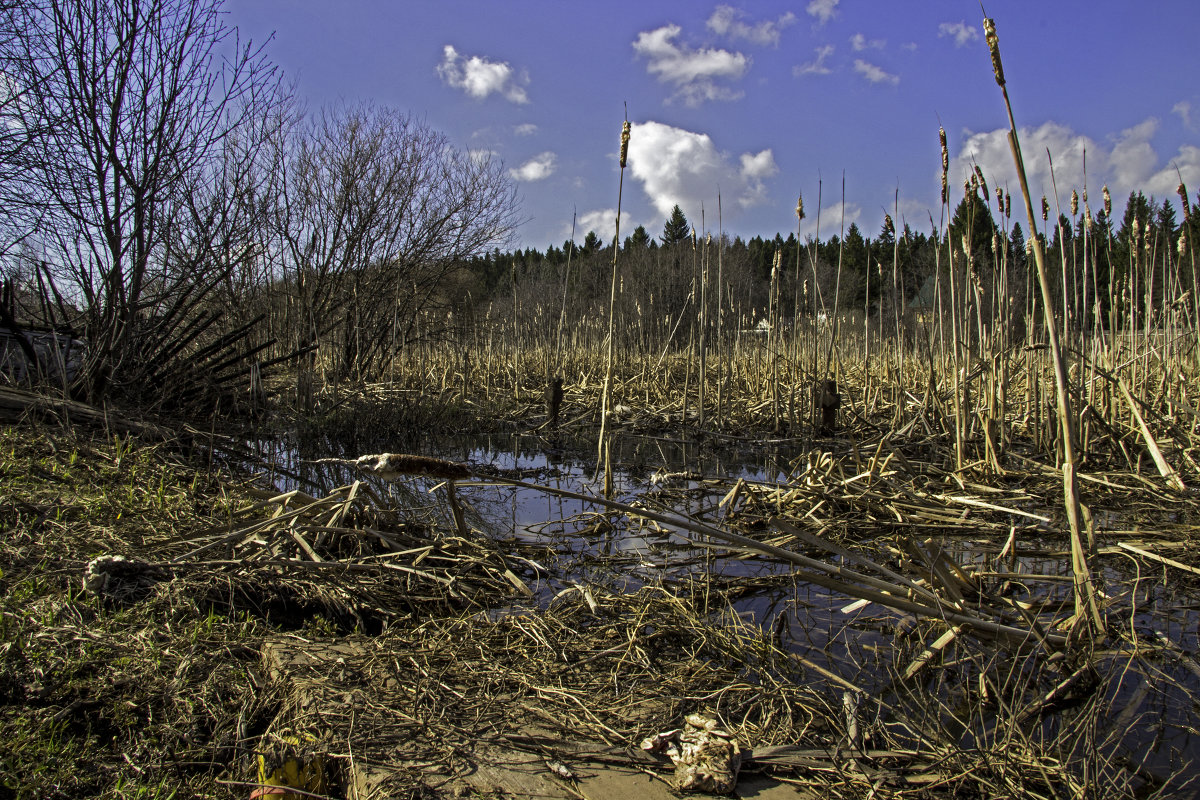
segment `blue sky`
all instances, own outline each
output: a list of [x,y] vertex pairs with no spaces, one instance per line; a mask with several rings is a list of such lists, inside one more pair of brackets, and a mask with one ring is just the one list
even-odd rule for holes
[[[463,149],[488,152],[502,160],[519,186],[524,220],[513,246],[544,248],[567,239],[575,215],[577,241],[590,229],[611,238],[618,193],[617,150],[625,112],[634,125],[622,205],[622,238],[640,223],[657,236],[672,205],[678,202],[693,223],[747,237],[796,231],[796,196],[803,193],[807,216],[800,232],[825,238],[853,222],[874,237],[899,194],[899,217],[918,230],[939,219],[939,124],[948,132],[953,187],[976,162],[991,184],[1018,189],[1005,136],[1007,120],[989,61],[978,0],[813,0],[728,3],[558,0],[228,0],[229,23],[257,42],[273,35],[266,52],[289,75],[306,106],[367,102],[411,112]],[[996,21],[1007,79],[1034,192],[1054,199],[1047,150],[1064,210],[1072,188],[1087,187],[1092,208],[1099,209],[1101,186],[1110,186],[1118,214],[1130,189],[1173,200],[1181,174],[1194,200],[1200,187],[1200,9],[1195,0],[989,1],[986,10]]]

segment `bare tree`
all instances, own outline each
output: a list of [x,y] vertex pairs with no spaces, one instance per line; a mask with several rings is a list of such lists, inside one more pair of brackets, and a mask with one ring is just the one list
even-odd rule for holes
[[22,6],[22,25],[30,31],[15,79],[25,95],[19,109],[26,129],[34,131],[27,184],[44,208],[46,222],[37,238],[51,277],[63,300],[81,310],[89,351],[77,389],[93,401],[114,389],[141,391],[156,373],[146,368],[156,359],[178,355],[205,297],[218,288],[231,267],[231,240],[237,238],[256,202],[247,178],[269,112],[280,98],[277,75],[260,50],[240,42],[222,20],[219,0],[43,0]]
[[293,141],[287,157],[286,183],[279,197],[278,220],[282,265],[295,299],[293,307],[299,319],[291,326],[310,342],[336,340],[333,356],[341,374],[360,376],[380,366],[391,351],[416,335],[420,315],[438,303],[446,277],[465,260],[507,240],[518,221],[516,191],[497,160],[455,150],[443,135],[410,116],[387,108],[364,107],[330,110],[317,114]]

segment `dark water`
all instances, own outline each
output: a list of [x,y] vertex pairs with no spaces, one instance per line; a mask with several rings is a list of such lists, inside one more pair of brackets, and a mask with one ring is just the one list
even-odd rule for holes
[[[472,526],[521,554],[535,602],[544,606],[575,585],[628,593],[646,585],[664,585],[702,594],[738,585],[735,601],[708,609],[717,617],[762,629],[788,649],[874,694],[945,628],[921,628],[903,614],[874,604],[854,605],[854,599],[792,578],[792,566],[762,557],[734,554],[590,502],[484,481],[458,484]],[[1098,687],[1089,700],[1102,708],[1087,719],[1087,734],[1071,735],[1108,759],[1115,756],[1180,789],[1190,779],[1199,779],[1200,722],[1200,594],[1176,575],[1118,554],[1099,558],[1096,569],[1109,602],[1106,612],[1117,629],[1133,628],[1139,655],[1122,639],[1093,658]],[[789,443],[753,446],[735,441],[701,443],[629,435],[618,438],[613,453],[613,499],[722,525],[721,498],[738,479],[764,484],[784,483],[803,466],[803,452]],[[599,497],[604,491],[593,454],[556,446],[541,436],[490,436],[424,442],[424,452],[537,484]],[[348,468],[305,463],[329,455],[348,458],[393,449],[382,439],[343,443],[256,443],[270,477],[280,488],[324,492],[364,476]],[[1064,577],[1062,581],[1025,581],[1014,589],[1014,599],[1071,606],[1070,558],[1057,555],[1026,555],[997,564],[995,533],[964,528],[941,545],[960,564],[986,565],[995,570]],[[979,702],[970,687],[984,683],[981,672],[1015,679],[1031,668],[1029,660],[998,642],[963,642],[958,664],[931,670],[927,691],[938,696],[944,725],[954,726],[956,704]],[[430,491],[437,481],[415,478],[402,485],[379,485],[399,506],[434,515],[444,513]],[[1062,741],[1063,726],[1079,726],[1081,717],[1064,713],[1032,718],[1025,733],[1034,741]],[[1062,551],[1066,544],[1047,527],[1044,537],[1024,537],[1021,552]],[[964,746],[995,747],[997,732],[986,726],[959,731]],[[911,716],[913,702],[897,697],[888,700]]]

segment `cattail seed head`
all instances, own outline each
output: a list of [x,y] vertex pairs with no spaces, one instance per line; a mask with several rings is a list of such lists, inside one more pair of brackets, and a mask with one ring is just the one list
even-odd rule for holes
[[998,233],[993,229],[991,245],[992,252],[994,256],[1000,252],[1000,241]]
[[799,221],[805,219],[805,214],[802,195],[799,194],[796,209],[796,213]]
[[1034,252],[1034,246],[1032,237],[1026,240],[1025,245],[1026,256],[1032,257]]
[[620,156],[619,160],[620,168],[624,169],[626,166],[628,149],[631,133],[631,124],[627,119],[623,124],[621,137]]
[[1049,209],[1049,205],[1046,197],[1043,195],[1041,202],[1041,213],[1043,221],[1048,221]]
[[884,220],[885,228],[889,234],[894,236],[895,230],[894,223],[890,215],[885,213],[885,222]]
[[1093,228],[1094,224],[1092,214],[1090,207],[1085,205],[1085,219],[1086,229],[1090,232]]
[[1135,216],[1134,216],[1131,223],[1131,233],[1134,246],[1136,246],[1137,242],[1140,238],[1141,226],[1140,220]]
[[1011,217],[1011,194],[1007,192],[1005,193],[1004,208],[1004,213],[1006,217]]
[[1186,188],[1183,183],[1180,183],[1177,189],[1177,192],[1180,198],[1185,222],[1189,220],[1190,216],[1190,208]]
[[988,186],[981,169],[977,164],[974,168],[979,185],[982,189],[983,198],[986,202],[989,194]]
[[942,163],[941,185],[942,189],[942,204],[947,203],[949,199],[948,194],[948,150],[946,133],[943,127],[939,127],[939,135]]
[[994,20],[985,17],[983,22],[986,38],[990,53],[995,77],[998,84],[1001,88],[1005,86],[1005,81]]
[[1106,218],[1110,218],[1112,210],[1112,202],[1111,195],[1108,189],[1107,185],[1105,185],[1102,191],[1103,201],[1103,205]]
[[1186,228],[1181,228],[1177,246],[1178,248],[1178,254],[1181,258],[1185,254],[1187,245]]
[[1079,200],[1079,195],[1073,188],[1071,195],[1070,204],[1071,214],[1073,218],[1078,214]]

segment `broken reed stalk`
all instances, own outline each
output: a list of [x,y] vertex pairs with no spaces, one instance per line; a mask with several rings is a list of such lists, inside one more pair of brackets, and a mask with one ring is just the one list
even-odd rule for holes
[[[601,425],[597,445],[597,474],[604,463],[606,472],[611,468],[605,457],[605,443],[610,403],[613,366],[616,297],[618,277],[619,230],[624,171],[626,166],[631,130],[631,123],[626,119],[623,124],[621,139],[619,161],[620,170],[617,211],[614,228],[608,331],[605,375],[601,400]],[[611,485],[611,475],[606,474],[606,487]]]
[[1103,632],[1105,626],[1098,604],[1082,537],[1082,517],[1076,476],[1077,458],[1075,450],[1073,418],[1069,393],[1069,380],[1058,337],[1057,326],[1050,311],[1052,299],[1043,249],[1037,234],[1036,221],[1014,117],[1005,81],[994,20],[985,17],[983,22],[996,81],[1001,89],[1010,125],[1009,141],[1030,227],[1029,239],[1032,243],[1044,311],[1043,316],[1056,383],[1057,407],[1063,451],[1062,471],[1065,509],[1069,525],[1074,577],[1076,622],[1087,619],[1094,634]]

